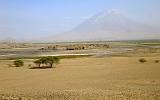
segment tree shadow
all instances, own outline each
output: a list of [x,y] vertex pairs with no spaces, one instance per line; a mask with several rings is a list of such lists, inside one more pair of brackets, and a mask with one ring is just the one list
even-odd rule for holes
[[41,66],[43,67],[31,67],[28,69],[47,69],[54,68],[56,67],[45,66]]

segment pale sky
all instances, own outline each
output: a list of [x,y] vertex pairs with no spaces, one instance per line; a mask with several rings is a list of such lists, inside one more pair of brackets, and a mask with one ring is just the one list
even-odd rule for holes
[[21,39],[26,39],[37,38],[45,36],[45,37],[65,32],[70,30],[87,19],[96,14],[100,12],[107,11],[113,9],[115,9],[122,13],[125,16],[134,20],[147,24],[151,26],[158,27],[160,28],[160,0],[0,0],[0,39],[10,38]]

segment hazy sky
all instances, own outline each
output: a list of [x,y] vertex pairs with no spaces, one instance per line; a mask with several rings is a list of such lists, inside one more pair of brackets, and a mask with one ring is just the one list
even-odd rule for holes
[[26,38],[32,38],[39,37],[48,36],[65,32],[70,30],[87,19],[96,14],[100,12],[106,11],[111,9],[115,9],[122,13],[125,16],[138,21],[151,25],[151,26],[160,27],[160,0],[0,0],[0,39],[3,39],[8,37],[21,39]]

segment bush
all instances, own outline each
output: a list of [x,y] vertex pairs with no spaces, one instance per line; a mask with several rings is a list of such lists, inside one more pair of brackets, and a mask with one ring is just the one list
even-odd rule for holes
[[139,62],[143,63],[148,61],[143,58],[142,58],[138,60],[140,61]]
[[159,63],[159,60],[155,60],[155,63]]
[[15,66],[18,67],[22,67],[24,64],[25,63],[21,60],[15,60],[14,63]]
[[29,64],[27,65],[30,67],[33,65]]

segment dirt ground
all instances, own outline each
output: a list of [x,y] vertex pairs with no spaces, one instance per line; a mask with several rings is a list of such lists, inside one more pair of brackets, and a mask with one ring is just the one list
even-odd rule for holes
[[[155,63],[155,60],[160,60],[160,56],[153,57],[110,57],[98,58],[92,57],[84,58],[66,59],[62,59],[58,65],[55,65],[56,68],[42,69],[29,69],[28,64],[32,64],[32,66],[36,66],[32,62],[32,60],[25,60],[26,66],[18,68],[16,67],[10,67],[7,65],[13,63],[10,61],[0,61],[0,99],[4,99],[11,100],[9,99],[22,100],[34,99],[41,100],[47,100],[45,99],[52,100],[50,99],[57,100],[111,100],[125,100],[160,100],[160,63]],[[139,61],[140,58],[145,58],[148,62],[140,63]]]

